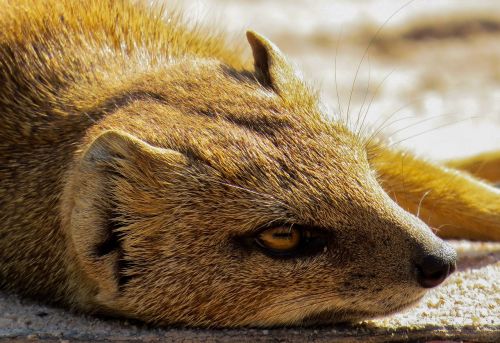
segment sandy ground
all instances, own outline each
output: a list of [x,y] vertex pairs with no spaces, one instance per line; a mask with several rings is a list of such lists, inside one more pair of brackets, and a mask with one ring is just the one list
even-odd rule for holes
[[[344,120],[353,128],[368,131],[380,128],[396,143],[432,159],[447,159],[500,148],[500,2],[479,0],[473,2],[456,0],[414,1],[400,10],[405,2],[393,0],[362,1],[332,0],[307,1],[215,0],[193,1],[182,1],[190,16],[225,25],[237,37],[244,38],[244,28],[253,28],[274,40],[304,72],[306,78],[320,89],[333,118]],[[111,341],[123,340],[246,341],[291,341],[372,340],[376,341],[445,339],[479,341],[500,341],[500,244],[472,242],[453,242],[460,255],[459,270],[442,286],[430,292],[418,306],[403,313],[361,324],[353,328],[337,328],[223,331],[185,330],[162,330],[146,328],[134,323],[85,317],[19,299],[12,295],[0,294],[0,339]],[[368,54],[363,54],[372,39]]]

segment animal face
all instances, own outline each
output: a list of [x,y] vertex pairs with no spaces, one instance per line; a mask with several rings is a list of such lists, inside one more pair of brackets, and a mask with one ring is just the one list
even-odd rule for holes
[[272,43],[253,33],[248,33],[255,59],[256,73],[237,72],[211,60],[182,63],[135,84],[138,89],[158,96],[127,105],[113,113],[89,135],[89,144],[78,159],[66,190],[69,234],[85,279],[92,288],[84,297],[106,312],[144,319],[156,323],[218,326],[311,324],[352,320],[387,314],[412,304],[424,294],[425,289],[441,282],[449,273],[455,253],[435,236],[424,223],[397,206],[382,189],[369,165],[363,141],[342,125],[326,121],[314,93],[303,84],[295,71]]

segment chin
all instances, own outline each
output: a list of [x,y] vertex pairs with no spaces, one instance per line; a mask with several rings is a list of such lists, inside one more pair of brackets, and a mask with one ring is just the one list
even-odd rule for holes
[[309,315],[303,318],[296,326],[323,326],[335,324],[352,324],[363,320],[367,320],[394,314],[411,307],[417,304],[423,296],[423,295],[412,300],[392,306],[390,308],[378,311],[366,311],[354,309],[338,310],[333,309],[320,311]]

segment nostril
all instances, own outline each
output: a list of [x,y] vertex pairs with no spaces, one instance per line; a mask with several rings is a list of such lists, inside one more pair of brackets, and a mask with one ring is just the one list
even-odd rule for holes
[[455,259],[449,259],[432,255],[426,255],[416,267],[417,269],[417,279],[420,285],[425,288],[430,288],[435,287],[442,283],[455,269]]

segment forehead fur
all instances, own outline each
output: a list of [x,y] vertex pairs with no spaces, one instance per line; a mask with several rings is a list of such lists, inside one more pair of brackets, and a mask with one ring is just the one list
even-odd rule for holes
[[[124,95],[119,92],[105,104],[112,109],[116,103],[123,102],[123,96],[130,98],[131,103],[107,118],[99,129],[123,127],[129,132],[155,145],[184,151],[210,163],[215,163],[242,158],[248,160],[261,154],[274,159],[286,157],[304,161],[304,165],[314,162],[325,164],[341,157],[344,165],[354,161],[348,161],[354,154],[354,160],[363,158],[363,148],[359,139],[341,124],[329,121],[319,108],[319,101],[315,92],[304,85],[285,97],[277,94],[249,73],[236,71],[214,62],[200,61],[196,63],[180,64],[161,73],[156,72],[153,79],[146,75],[134,81],[134,92],[131,97],[129,90]],[[135,118],[133,123],[123,122],[123,113],[128,113]],[[138,99],[143,101],[133,102]]]
[[[133,133],[161,146],[176,147],[200,146],[217,142],[227,144],[228,148],[243,142],[256,148],[267,146],[282,147],[274,152],[283,154],[286,149],[302,146],[313,149],[328,149],[328,144],[337,149],[331,149],[330,154],[347,146],[357,151],[362,149],[359,139],[341,124],[329,121],[319,108],[319,102],[316,92],[304,85],[285,96],[280,96],[250,73],[237,71],[215,62],[202,60],[168,67],[161,72],[155,71],[154,76],[142,75],[128,85],[127,91],[113,90],[116,94],[112,98],[107,100],[105,106],[115,109],[117,105],[129,100],[130,105],[117,112],[115,116],[106,119],[103,126],[112,127],[129,125]],[[139,124],[134,125],[116,121],[113,117],[119,118],[123,112],[129,112],[134,116],[134,120],[150,122],[145,133],[140,132],[145,129]],[[155,135],[156,131],[163,131],[164,135]],[[148,111],[148,116],[141,115],[144,111]],[[135,104],[134,100],[144,100]],[[130,93],[131,85],[135,91]]]

